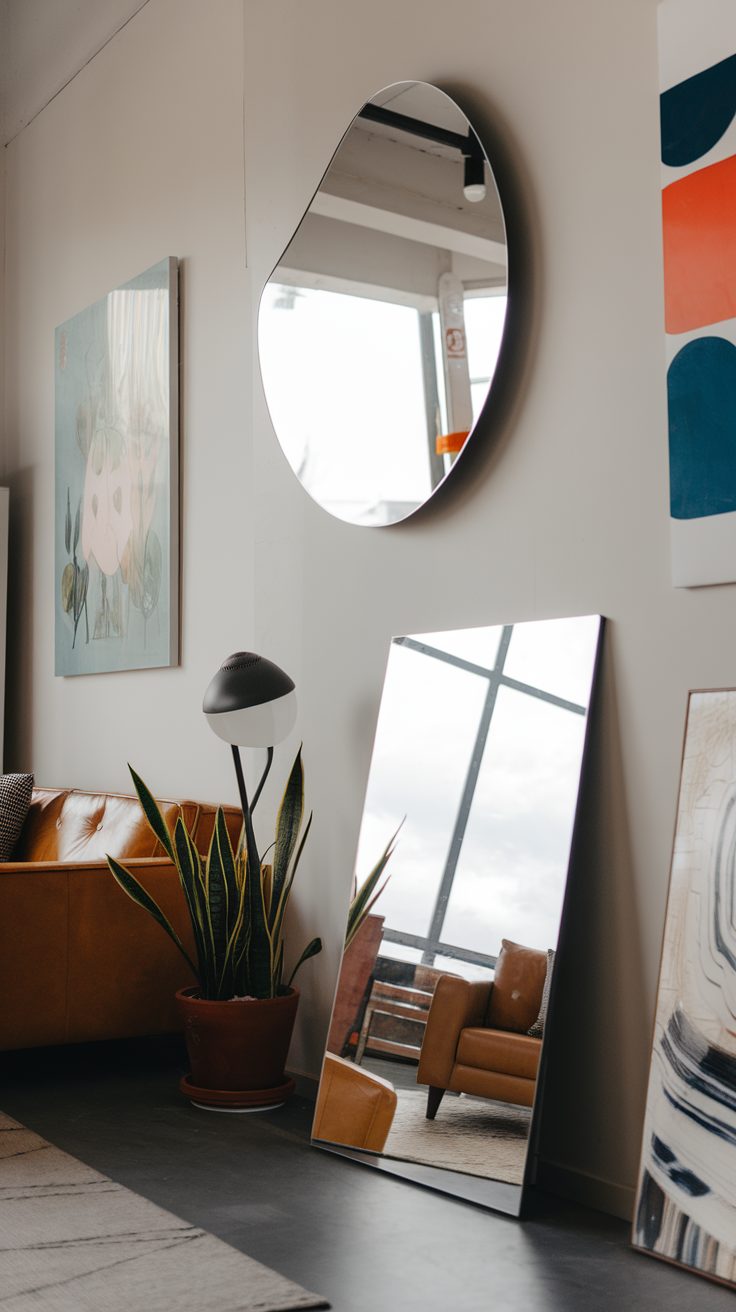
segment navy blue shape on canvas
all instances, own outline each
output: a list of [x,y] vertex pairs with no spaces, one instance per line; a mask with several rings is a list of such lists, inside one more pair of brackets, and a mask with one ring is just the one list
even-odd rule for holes
[[706,154],[724,134],[736,114],[736,53],[666,91],[660,96],[662,162],[666,165],[676,167],[688,164]]
[[689,519],[736,511],[736,347],[722,337],[709,336],[693,340],[680,350],[671,363],[667,377],[668,394],[671,516],[677,519]]

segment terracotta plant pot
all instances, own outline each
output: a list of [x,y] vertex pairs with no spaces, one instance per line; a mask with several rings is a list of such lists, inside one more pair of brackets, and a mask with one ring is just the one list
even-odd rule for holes
[[184,1024],[184,1033],[192,1072],[181,1080],[181,1091],[198,1105],[234,1110],[272,1107],[282,1103],[294,1090],[294,1081],[286,1076],[285,1065],[299,1001],[299,991],[294,987],[286,994],[270,999],[233,999],[225,1002],[200,999],[196,987],[177,991],[176,999]]

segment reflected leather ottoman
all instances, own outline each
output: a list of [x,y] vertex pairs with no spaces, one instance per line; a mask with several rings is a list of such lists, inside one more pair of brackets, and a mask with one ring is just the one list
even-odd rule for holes
[[394,1116],[397,1103],[397,1096],[390,1082],[334,1054],[326,1053],[313,1124],[313,1138],[332,1143],[379,1152],[383,1150]]

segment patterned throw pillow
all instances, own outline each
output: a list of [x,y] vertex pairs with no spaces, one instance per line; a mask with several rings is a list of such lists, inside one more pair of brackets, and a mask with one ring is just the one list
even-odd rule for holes
[[536,1020],[527,1032],[530,1037],[542,1038],[544,1033],[552,977],[554,966],[555,950],[547,949],[547,969],[539,1013]]
[[31,803],[34,775],[20,773],[0,775],[0,861],[7,861],[11,859],[18,840]]

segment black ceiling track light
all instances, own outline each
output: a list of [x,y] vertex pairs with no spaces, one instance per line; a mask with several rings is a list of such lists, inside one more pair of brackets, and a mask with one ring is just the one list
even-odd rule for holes
[[479,140],[472,128],[464,135],[425,121],[371,104],[366,104],[357,117],[447,146],[458,151],[464,157],[464,180],[463,189],[466,200],[479,201],[484,199],[486,194],[484,167],[485,155]]

